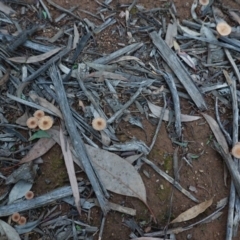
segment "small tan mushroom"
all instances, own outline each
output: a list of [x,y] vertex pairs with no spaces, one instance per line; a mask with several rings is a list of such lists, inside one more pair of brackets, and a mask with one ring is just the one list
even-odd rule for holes
[[25,195],[25,198],[28,200],[32,199],[34,197],[34,193],[32,191],[28,191]]
[[231,153],[235,158],[239,158],[240,160],[240,142],[239,142],[237,143],[233,146],[233,147],[231,151]]
[[45,114],[42,110],[38,110],[34,112],[33,116],[37,118],[37,119],[41,119]]
[[224,36],[226,36],[230,34],[232,29],[231,30],[231,26],[230,26],[225,22],[219,22],[216,27],[217,31],[219,34],[219,35]]
[[95,130],[100,131],[105,129],[107,124],[105,119],[101,118],[102,117],[98,117],[94,119],[93,118],[92,125],[92,126]]
[[28,127],[28,128],[33,129],[37,127],[38,125],[38,119],[35,117],[32,117],[28,118],[26,123]]
[[16,213],[13,213],[11,217],[12,221],[17,222],[19,221],[21,216],[20,215],[18,212],[14,212]]
[[203,5],[204,6],[205,6],[209,4],[209,0],[199,0],[199,4]]
[[25,217],[23,216],[21,216],[19,221],[18,222],[19,225],[25,225],[27,221]]
[[40,119],[39,119],[38,123],[38,127],[42,130],[47,130],[51,128],[53,124],[53,119],[49,116],[44,116]]

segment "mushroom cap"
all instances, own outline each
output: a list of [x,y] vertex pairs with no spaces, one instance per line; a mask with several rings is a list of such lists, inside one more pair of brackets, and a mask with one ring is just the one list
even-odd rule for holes
[[240,158],[240,142],[236,143],[233,147],[231,151],[231,154],[236,158]]
[[33,129],[37,127],[38,125],[38,119],[35,117],[32,117],[28,118],[26,123],[28,127],[28,128]]
[[38,110],[34,112],[33,116],[37,118],[37,119],[41,119],[45,114],[42,110]]
[[43,116],[43,117],[39,119],[38,123],[38,127],[42,130],[47,130],[51,128],[53,124],[53,119],[49,116]]
[[199,0],[199,4],[203,5],[204,6],[205,6],[209,4],[209,0]]
[[32,191],[28,191],[25,195],[25,198],[28,200],[32,199],[34,197],[34,193]]
[[27,221],[27,219],[23,216],[21,216],[19,221],[18,222],[19,225],[25,225]]
[[105,129],[107,125],[106,120],[100,117],[96,117],[98,118],[94,118],[92,122],[92,126],[95,130],[100,131]]
[[216,28],[218,33],[222,36],[226,36],[230,34],[232,30],[231,27],[232,26],[230,26],[225,22],[221,22],[217,24]]
[[16,213],[13,213],[11,217],[12,221],[17,222],[19,221],[21,216],[20,215],[18,212],[14,212]]

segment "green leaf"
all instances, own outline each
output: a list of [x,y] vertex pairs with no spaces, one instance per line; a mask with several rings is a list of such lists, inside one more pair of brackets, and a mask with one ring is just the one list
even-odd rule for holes
[[77,225],[76,224],[76,229],[77,231],[81,231],[82,230],[81,226]]
[[40,130],[38,131],[32,135],[29,139],[29,141],[31,141],[35,139],[42,138],[50,138],[51,137],[47,132],[43,130]]
[[44,18],[47,19],[47,13],[44,11],[42,11]]

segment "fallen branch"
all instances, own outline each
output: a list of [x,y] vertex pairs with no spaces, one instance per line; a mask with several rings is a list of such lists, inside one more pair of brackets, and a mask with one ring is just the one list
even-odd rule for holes
[[53,65],[50,70],[50,76],[53,82],[58,100],[59,105],[64,119],[66,128],[68,132],[74,149],[76,154],[77,159],[80,161],[89,179],[97,198],[104,215],[106,216],[109,209],[108,202],[104,196],[106,191],[97,175],[96,171],[93,166],[82,139],[77,130],[71,111],[69,106],[68,101],[62,81],[61,76],[55,65]]

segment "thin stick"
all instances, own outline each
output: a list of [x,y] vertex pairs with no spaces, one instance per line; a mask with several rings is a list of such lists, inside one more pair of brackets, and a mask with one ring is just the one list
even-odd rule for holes
[[112,117],[107,120],[107,123],[110,124],[120,117],[123,113],[125,109],[126,110],[135,100],[139,95],[141,93],[142,89],[142,87],[140,86],[136,93],[131,97],[129,101],[124,104],[121,109],[116,112],[112,115]]
[[163,109],[162,109],[158,124],[153,138],[152,141],[152,142],[149,148],[149,153],[150,153],[156,141],[159,131],[161,127],[162,122],[164,114],[165,114],[165,110],[167,105],[165,93],[163,93],[164,105]]
[[102,219],[100,230],[98,240],[101,240],[102,238],[104,228],[106,219],[105,215]]
[[225,136],[225,137],[227,141],[230,146],[232,145],[232,140],[229,134],[224,128],[221,122],[218,109],[218,99],[216,96],[215,107],[215,111],[216,119],[218,123],[221,130]]
[[141,158],[141,159],[150,166],[160,175],[166,180],[170,183],[174,185],[174,187],[175,187],[186,196],[195,202],[199,202],[191,193],[186,190],[177,182],[171,177],[159,168],[153,163],[149,160],[146,158],[145,157]]

